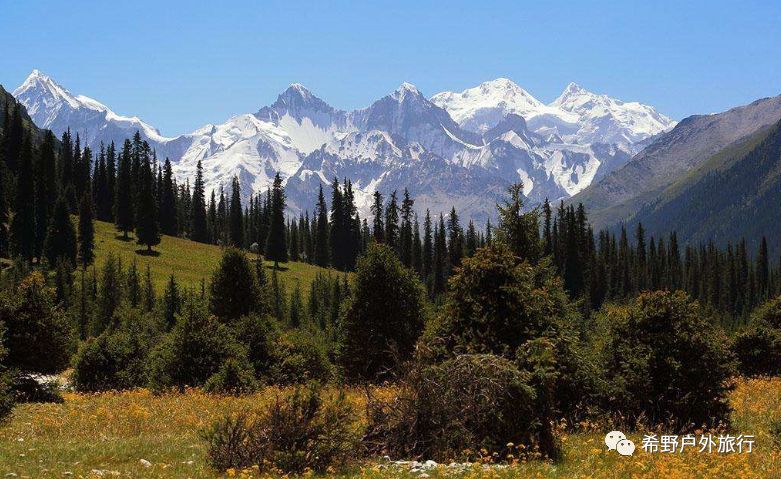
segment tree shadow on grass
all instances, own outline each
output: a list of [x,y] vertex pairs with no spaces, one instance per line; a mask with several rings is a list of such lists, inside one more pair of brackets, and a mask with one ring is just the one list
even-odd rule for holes
[[125,242],[129,242],[134,240],[134,238],[130,236],[126,237],[124,235],[120,234],[119,234],[115,236],[115,239],[121,241]]
[[150,251],[146,249],[137,249],[139,250],[135,250],[135,253],[142,256],[158,257],[161,253],[159,251],[153,250]]
[[[277,269],[277,271],[288,271],[289,269],[289,268],[280,264]],[[272,270],[276,269],[275,268],[273,264],[272,265],[268,265],[267,264],[266,269]]]

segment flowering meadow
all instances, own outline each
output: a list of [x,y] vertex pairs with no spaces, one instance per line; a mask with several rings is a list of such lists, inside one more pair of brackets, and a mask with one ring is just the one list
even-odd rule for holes
[[[86,394],[66,393],[62,404],[28,404],[18,406],[10,420],[0,427],[0,477],[38,478],[93,477],[174,478],[261,477],[254,469],[229,470],[220,475],[207,465],[205,445],[199,434],[215,420],[227,412],[256,408],[276,397],[278,388],[265,388],[259,393],[238,398],[207,395],[198,390],[189,390],[180,394],[154,395],[145,390],[116,393]],[[781,451],[774,448],[770,425],[781,417],[781,379],[752,379],[739,381],[730,399],[733,409],[731,434],[750,434],[756,437],[752,453],[737,454],[699,453],[696,448],[681,453],[647,453],[641,447],[643,432],[626,434],[639,446],[632,457],[623,457],[607,449],[603,441],[605,431],[595,425],[583,424],[579,433],[560,433],[565,457],[557,463],[534,460],[515,459],[508,464],[491,464],[489,451],[484,451],[485,462],[455,468],[441,465],[423,472],[389,462],[385,459],[355,464],[347,471],[333,477],[402,478],[430,477],[553,478],[742,478],[781,478]],[[363,404],[363,392],[354,389],[347,394],[360,411]]]

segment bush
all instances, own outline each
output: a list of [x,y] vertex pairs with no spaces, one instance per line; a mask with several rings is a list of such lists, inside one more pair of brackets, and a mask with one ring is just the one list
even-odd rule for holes
[[461,456],[466,449],[474,450],[503,451],[508,443],[523,445],[530,451],[535,450],[548,457],[558,457],[558,449],[553,440],[550,422],[541,417],[536,408],[536,393],[530,383],[531,374],[519,370],[510,360],[492,355],[483,354],[471,355],[457,356],[438,365],[414,368],[400,384],[398,395],[387,401],[369,398],[369,431],[366,439],[372,451],[402,457],[417,456],[445,460]]
[[655,424],[664,424],[677,430],[686,430],[704,425],[709,427],[727,423],[730,410],[727,396],[733,387],[730,379],[734,373],[734,361],[726,345],[726,338],[706,320],[698,304],[682,292],[657,291],[642,294],[626,307],[608,307],[596,317],[607,333],[602,348],[602,361],[606,368],[607,385],[605,401],[609,410],[621,415],[633,423],[642,420]]
[[73,372],[70,379],[77,390],[90,392],[127,389],[146,385],[148,381],[146,364],[149,352],[161,334],[161,326],[150,314],[142,314],[138,309],[124,308],[115,313],[113,323],[119,326],[115,329],[106,331],[97,337],[89,339],[81,345],[73,360]]
[[553,380],[550,385],[555,390],[544,396],[553,402],[552,408],[574,421],[578,412],[597,390],[598,370],[585,352],[578,335],[580,317],[575,307],[569,300],[560,280],[546,261],[535,265],[521,261],[504,244],[494,244],[478,250],[472,258],[464,259],[461,269],[450,279],[450,289],[439,322],[430,326],[421,342],[421,352],[430,347],[431,360],[443,360],[462,354],[493,354],[515,362],[522,369],[532,372],[533,362],[519,360],[518,354],[531,351],[526,348],[527,342],[543,340],[551,347],[550,355]]
[[60,392],[59,384],[55,381],[49,381],[44,378],[29,375],[23,374],[10,374],[10,387],[16,403],[61,403],[64,401]]
[[344,306],[342,317],[343,344],[339,359],[349,379],[376,380],[389,377],[399,362],[409,359],[414,349],[415,342],[422,332],[424,321],[424,295],[423,288],[414,272],[404,266],[390,247],[382,244],[372,243],[365,254],[359,259],[350,296]]
[[235,323],[232,327],[236,340],[242,344],[248,351],[248,358],[254,370],[256,375],[259,379],[268,374],[274,359],[275,350],[278,346],[278,333],[276,325],[272,318],[267,315],[255,314],[243,317]]
[[748,327],[736,336],[733,343],[733,350],[738,360],[741,373],[748,376],[759,375],[781,375],[781,296],[762,305],[753,313]]
[[188,386],[194,387],[201,386],[218,371],[226,360],[231,359],[247,362],[247,352],[234,338],[228,327],[209,314],[202,302],[190,299],[184,306],[175,326],[151,352],[148,367],[149,386],[156,391],[175,386],[181,390]]
[[27,276],[15,290],[5,291],[0,297],[0,322],[4,322],[7,329],[5,346],[8,351],[6,362],[7,367],[30,373],[50,374],[60,372],[68,366],[71,353],[75,345],[75,338],[73,330],[69,325],[65,314],[54,303],[54,291],[46,285],[43,275],[36,271]]
[[243,363],[233,358],[228,358],[222,365],[218,371],[207,380],[204,386],[204,391],[211,393],[237,395],[250,393],[257,390],[258,386],[253,369],[249,364]]
[[322,339],[314,333],[306,331],[289,331],[283,336],[277,337],[274,347],[272,364],[269,369],[269,378],[272,383],[281,385],[300,384],[315,380],[325,383],[333,377],[333,367],[328,357],[328,351]]
[[361,433],[354,408],[348,403],[343,393],[330,397],[324,397],[317,385],[304,388],[299,388],[289,395],[280,397],[258,414],[243,413],[223,418],[203,435],[208,444],[209,463],[218,470],[223,471],[229,468],[243,468],[258,465],[263,472],[281,472],[285,474],[297,474],[309,469],[322,474],[330,467],[341,468],[355,457],[360,449]]
[[14,395],[12,387],[12,380],[10,374],[7,372],[0,372],[0,425],[9,416],[14,406]]

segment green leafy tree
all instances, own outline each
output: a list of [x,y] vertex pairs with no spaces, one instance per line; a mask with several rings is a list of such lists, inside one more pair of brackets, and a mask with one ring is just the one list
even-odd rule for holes
[[133,230],[135,215],[133,205],[134,198],[132,193],[133,187],[131,151],[131,145],[130,141],[126,139],[124,143],[122,151],[119,156],[115,193],[114,210],[114,220],[117,229],[123,233],[124,239],[128,239],[128,233]]
[[152,247],[160,243],[159,226],[157,220],[157,215],[155,195],[154,180],[149,157],[145,154],[142,160],[137,185],[136,232],[138,244],[146,245],[148,254],[152,252]]

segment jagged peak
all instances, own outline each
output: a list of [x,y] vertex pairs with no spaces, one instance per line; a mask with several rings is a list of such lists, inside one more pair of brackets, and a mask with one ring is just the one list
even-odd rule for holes
[[391,96],[399,101],[403,101],[408,95],[412,95],[414,97],[422,97],[421,93],[416,86],[411,83],[404,81],[394,92]]

